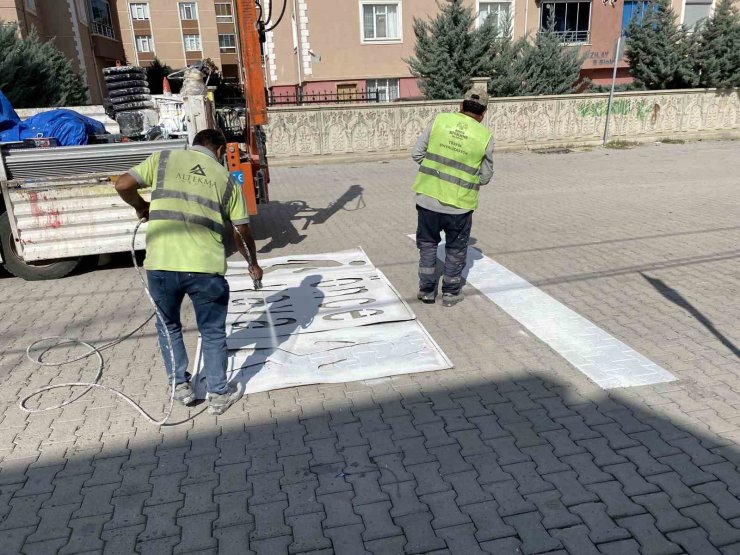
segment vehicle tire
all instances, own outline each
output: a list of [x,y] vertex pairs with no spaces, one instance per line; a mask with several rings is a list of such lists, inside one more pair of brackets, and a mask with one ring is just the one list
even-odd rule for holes
[[122,89],[144,87],[148,87],[148,83],[146,80],[139,79],[135,80],[130,80],[110,83],[106,83],[106,87],[109,91],[113,91]]
[[111,98],[111,102],[114,108],[120,105],[132,103],[134,102],[151,101],[151,95],[130,95],[128,96],[120,96],[122,97]]
[[149,95],[151,92],[148,87],[135,87],[133,88],[119,89],[111,91],[109,94],[110,98],[113,99],[118,98],[122,96],[137,95]]
[[121,73],[113,75],[106,76],[104,79],[106,83],[110,83],[123,81],[134,80],[146,80],[146,72],[132,72],[130,73]]
[[145,68],[138,66],[127,65],[125,66],[115,66],[107,67],[103,69],[103,74],[107,76],[118,73],[127,73],[133,71],[141,71],[141,72],[145,71]]
[[78,258],[44,261],[40,263],[27,263],[17,254],[12,234],[8,212],[3,212],[0,216],[0,240],[5,270],[14,275],[28,281],[34,281],[58,279],[66,276],[78,267],[82,261],[82,257]]
[[140,101],[136,102],[127,103],[119,104],[114,104],[113,108],[117,113],[125,111],[137,110],[148,109],[154,109],[154,104],[150,101]]

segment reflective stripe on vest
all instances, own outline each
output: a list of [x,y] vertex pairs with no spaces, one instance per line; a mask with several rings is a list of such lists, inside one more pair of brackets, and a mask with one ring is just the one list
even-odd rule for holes
[[[160,155],[157,171],[156,187],[151,196],[150,221],[171,220],[202,226],[219,235],[223,234],[228,212],[228,204],[235,187],[230,183],[224,188],[218,184],[223,183],[218,175],[223,169],[218,162],[199,155],[183,158],[182,154],[187,151],[174,151],[164,150]],[[196,205],[208,210],[199,210]],[[166,201],[185,201],[175,203]]]
[[420,167],[413,187],[414,191],[434,198],[443,203],[463,209],[474,210],[478,203],[478,193],[480,186],[479,171],[487,148],[492,136],[487,128],[472,118],[460,113],[447,113],[439,115],[435,118],[425,156]]

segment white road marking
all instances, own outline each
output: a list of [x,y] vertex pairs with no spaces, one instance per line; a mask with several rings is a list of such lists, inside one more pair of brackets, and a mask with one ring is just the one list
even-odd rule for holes
[[[675,381],[675,376],[552,297],[505,267],[471,247],[468,251],[466,268],[464,272],[467,282],[487,297],[599,386],[605,389],[646,385]],[[444,260],[444,243],[438,249],[438,257]]]

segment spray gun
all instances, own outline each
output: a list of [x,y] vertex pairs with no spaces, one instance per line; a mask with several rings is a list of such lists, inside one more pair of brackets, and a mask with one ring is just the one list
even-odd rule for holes
[[[250,254],[249,250],[247,247],[246,242],[243,236],[235,224],[234,229],[239,237],[244,248],[244,252],[249,266],[253,266],[253,261]],[[254,290],[259,290],[263,287],[261,279],[253,279]]]

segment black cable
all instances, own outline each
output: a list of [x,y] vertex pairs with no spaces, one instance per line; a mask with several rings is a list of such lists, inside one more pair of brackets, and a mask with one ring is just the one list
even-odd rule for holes
[[269,2],[269,6],[268,11],[267,18],[264,22],[269,23],[272,17],[273,11],[273,4],[274,0],[268,0]]
[[263,15],[263,9],[260,0],[255,0],[255,4],[259,9],[258,21],[262,21]]
[[283,6],[280,15],[275,23],[270,27],[265,29],[266,33],[273,30],[279,25],[283,18],[285,14],[287,6],[287,0],[283,0]]

